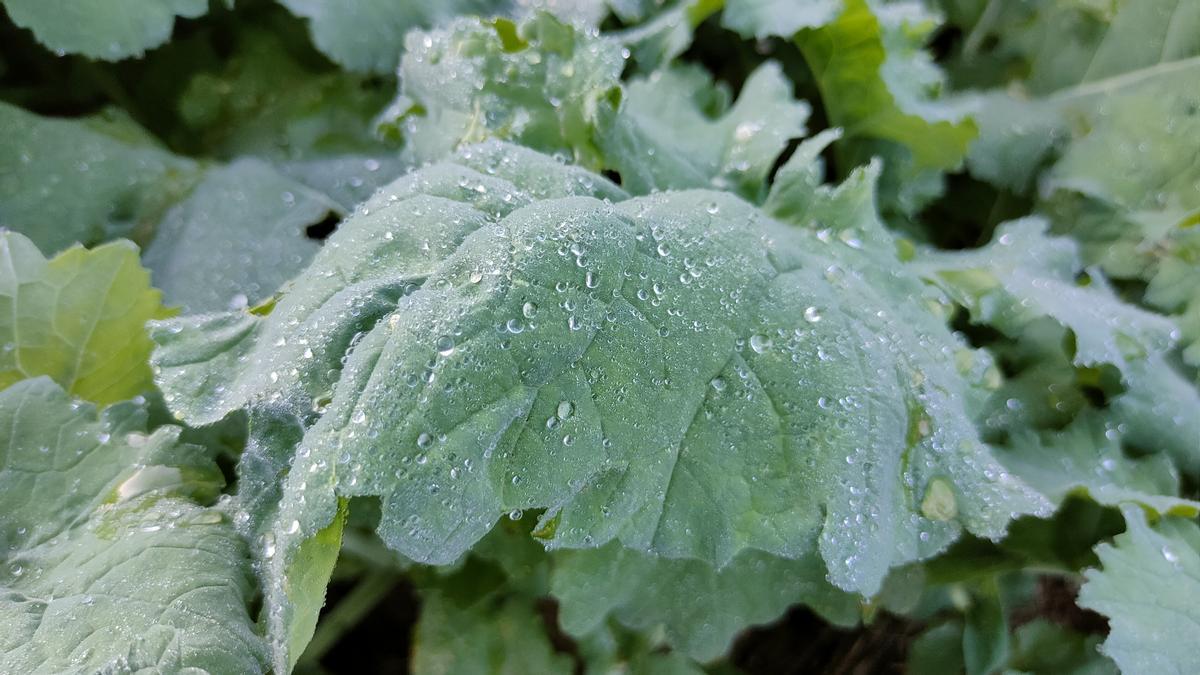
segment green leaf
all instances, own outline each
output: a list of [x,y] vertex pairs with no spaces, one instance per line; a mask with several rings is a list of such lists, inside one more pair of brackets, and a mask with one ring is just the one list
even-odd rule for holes
[[803,135],[809,107],[791,98],[791,86],[777,63],[768,61],[749,74],[736,103],[729,107],[727,90],[715,86],[707,73],[696,67],[677,66],[628,83],[620,108],[601,115],[597,137],[604,164],[620,173],[623,187],[638,195],[656,190],[695,187],[716,187],[740,194],[753,201],[762,201],[767,177],[775,161],[790,139]]
[[1130,506],[1123,509],[1128,531],[1116,537],[1113,544],[1102,544],[1096,548],[1103,568],[1089,570],[1079,595],[1079,605],[1107,616],[1111,630],[1101,650],[1116,662],[1122,673],[1189,673],[1200,669],[1200,656],[1192,646],[1200,636],[1200,618],[1196,615],[1200,591],[1200,528],[1192,521],[1165,517],[1152,529],[1140,508]]
[[306,236],[304,228],[340,211],[340,207],[318,193],[277,173],[268,165],[256,159],[245,159],[208,171],[193,193],[166,214],[153,241],[147,248],[144,259],[169,304],[180,305],[194,313],[254,305],[267,298],[306,265],[320,245]]
[[362,72],[389,73],[393,72],[406,48],[406,34],[413,29],[428,28],[462,14],[490,15],[507,11],[508,3],[489,0],[444,0],[434,3],[406,0],[351,0],[335,6],[318,0],[279,0],[293,13],[309,20],[313,39],[318,48],[333,60],[348,69]]
[[986,675],[996,671],[1008,659],[1009,645],[1008,623],[1003,602],[994,584],[988,584],[982,592],[974,595],[970,606],[965,613],[962,643],[963,656],[967,675]]
[[1134,503],[1159,514],[1192,517],[1200,514],[1200,503],[1176,497],[1179,493],[1179,476],[1166,455],[1153,455],[1140,459],[1127,458],[1122,451],[1120,426],[1107,424],[1099,414],[1083,414],[1064,430],[1039,433],[1025,429],[1016,432],[1008,450],[997,454],[1003,464],[1032,486],[1060,504],[1068,494],[1083,492],[1100,504],[1115,506],[1125,503]]
[[247,610],[254,592],[245,547],[221,511],[196,504],[195,498],[210,499],[221,485],[220,473],[198,447],[177,444],[179,428],[164,427],[146,436],[144,410],[130,403],[110,407],[98,418],[91,405],[74,402],[47,378],[19,382],[0,393],[0,432],[8,439],[0,454],[0,548],[4,553],[0,576],[0,670],[7,672],[264,672],[264,649]]
[[29,377],[48,375],[71,394],[103,405],[145,393],[154,385],[147,360],[153,347],[145,328],[146,321],[170,315],[161,304],[161,292],[150,288],[149,273],[139,265],[137,248],[126,241],[113,242],[90,250],[74,247],[47,261],[28,238],[14,232],[0,232],[0,375],[0,388]]
[[913,675],[944,675],[965,672],[965,664],[962,646],[964,627],[960,620],[956,619],[937,624],[928,629],[913,641],[908,651],[906,670]]
[[76,121],[43,118],[0,102],[0,126],[7,131],[0,138],[0,224],[26,234],[46,253],[58,252],[76,242],[91,245],[119,236],[131,236],[158,221],[169,206],[189,191],[200,171],[194,162],[171,155],[145,132],[121,113],[114,111]]
[[1056,228],[1080,238],[1087,263],[1101,265],[1113,277],[1151,282],[1147,303],[1182,316],[1181,326],[1187,362],[1200,364],[1200,304],[1194,300],[1200,279],[1195,272],[1200,253],[1200,231],[1193,227],[1200,215],[1199,171],[1192,160],[1198,152],[1197,75],[1200,71],[1200,11],[1191,2],[1149,0],[1141,3],[1116,3],[1104,9],[1084,3],[1043,3],[1035,8],[1008,2],[985,32],[999,37],[999,49],[1019,62],[1028,79],[1010,87],[1010,93],[989,93],[976,102],[981,141],[972,149],[969,164],[974,174],[1008,188],[1024,192],[1033,184],[1043,160],[1056,160],[1037,182],[1047,211],[1055,217]]
[[1012,651],[1008,666],[1016,672],[1051,675],[1116,675],[1118,671],[1113,663],[1099,653],[1098,648],[1102,638],[1096,635],[1081,634],[1043,619],[1036,619],[1015,629],[1012,638]]
[[[270,403],[313,421],[296,451],[273,532],[283,556],[334,519],[338,497],[381,496],[381,538],[418,562],[449,563],[466,551],[511,509],[547,508],[542,525],[555,524],[552,548],[589,548],[617,539],[627,547],[724,565],[748,547],[795,559],[820,551],[835,586],[872,594],[890,567],[934,554],[965,529],[998,538],[1013,513],[1043,512],[1045,499],[1002,472],[978,437],[965,406],[982,377],[977,358],[924,309],[921,281],[903,270],[873,212],[870,180],[861,180],[826,200],[827,217],[844,219],[838,241],[774,221],[739,199],[709,190],[665,193],[614,203],[577,195],[622,196],[602,179],[525,150],[492,144],[467,149],[454,160],[415,172],[378,195],[340,228],[268,314],[234,313],[160,322],[154,332],[162,386],[176,413],[193,424],[217,420],[234,409]],[[934,479],[953,487],[957,517],[946,522],[923,517],[919,504]]]
[[793,604],[803,604],[817,610],[825,619],[843,626],[856,624],[860,616],[860,598],[832,587],[825,579],[825,568],[819,559],[786,560],[752,551],[745,552],[719,570],[702,561],[656,557],[611,544],[594,551],[565,551],[556,555],[550,590],[560,604],[559,619],[565,631],[580,637],[599,629],[610,614],[630,629],[645,632],[661,629],[666,644],[698,661],[707,662],[725,653],[738,633],[751,625],[771,622]]
[[914,262],[921,274],[948,294],[957,303],[968,309],[974,322],[990,325],[1017,339],[1031,323],[1046,316],[1074,333],[1074,362],[1082,367],[1109,363],[1128,373],[1131,363],[1164,351],[1173,343],[1174,324],[1168,319],[1120,301],[1098,275],[1092,276],[1090,285],[1081,285],[1074,279],[1083,269],[1076,244],[1071,239],[1046,237],[1047,224],[1043,219],[1032,217],[999,225],[991,244],[982,249],[953,252],[927,251]]
[[547,636],[545,624],[530,601],[520,596],[506,597],[500,592],[460,601],[437,591],[423,595],[420,618],[413,637],[412,671],[434,675],[524,675],[528,673],[572,673],[574,668],[568,655],[555,652]]
[[1128,433],[1127,438],[1134,446],[1150,452],[1163,452],[1169,455],[1182,470],[1192,476],[1200,475],[1200,446],[1196,439],[1200,438],[1200,391],[1163,358],[1152,358],[1128,368],[1125,379],[1126,390],[1111,403],[1112,418],[1123,425]]
[[548,153],[560,153],[587,166],[597,165],[597,152],[591,138],[598,108],[621,96],[619,77],[624,63],[618,41],[587,36],[582,29],[567,25],[544,13],[516,26],[508,20],[482,21],[462,18],[437,31],[411,33],[406,39],[406,51],[400,66],[401,91],[382,119],[384,131],[404,137],[407,151],[417,163],[437,160],[461,145],[492,138],[511,141]]
[[81,3],[70,0],[3,0],[3,5],[12,21],[19,26],[30,29],[41,43],[59,54],[70,53],[81,54],[90,58],[114,61],[133,56],[142,56],[147,50],[165,43],[170,37],[176,16],[192,18],[204,15],[208,9],[207,0],[110,0],[102,6],[91,3]]
[[745,37],[762,39],[774,36],[790,37],[803,28],[819,28],[834,21],[842,4],[837,0],[810,0],[806,2],[795,2],[791,0],[726,0],[721,19],[723,25]]
[[974,125],[959,108],[935,100],[941,76],[919,45],[937,24],[914,3],[881,4],[875,9],[864,0],[845,0],[843,12],[834,20],[820,27],[803,29],[794,37],[816,78],[830,124],[844,128],[847,139],[862,138],[883,139],[903,145],[911,154],[916,167],[949,170],[959,167],[976,132]]
[[324,193],[349,210],[407,168],[393,144],[379,140],[372,132],[371,120],[386,104],[391,92],[367,77],[315,67],[295,56],[277,33],[251,27],[236,33],[236,49],[221,71],[199,73],[188,82],[177,103],[182,126],[172,138],[178,146],[228,161],[250,154],[272,163],[277,169]]
[[755,201],[761,201],[770,169],[790,139],[803,134],[808,105],[792,100],[791,87],[777,63],[767,62],[749,74],[737,102],[730,106],[730,93],[697,67],[673,67],[621,85],[622,45],[614,39],[592,37],[545,14],[517,26],[502,20],[490,23],[462,19],[441,31],[413,34],[401,68],[402,91],[383,118],[385,130],[403,135],[414,164],[437,159],[461,145],[490,138],[512,141],[541,151],[569,157],[587,168],[615,170],[628,190],[641,195],[655,190],[713,186],[729,189]]

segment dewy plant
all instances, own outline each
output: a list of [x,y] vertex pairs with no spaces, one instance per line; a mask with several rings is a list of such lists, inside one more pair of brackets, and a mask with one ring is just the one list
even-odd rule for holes
[[110,4],[0,0],[0,543],[0,673],[733,673],[738,672],[1191,673],[1200,665],[1200,331],[1200,1],[801,0],[413,1],[127,0]]

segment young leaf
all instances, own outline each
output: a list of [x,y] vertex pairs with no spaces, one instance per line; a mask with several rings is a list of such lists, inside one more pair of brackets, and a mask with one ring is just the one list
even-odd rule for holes
[[[341,227],[269,314],[213,315],[158,324],[160,382],[182,419],[210,422],[239,407],[270,403],[315,420],[295,454],[274,532],[283,555],[333,520],[338,497],[382,496],[381,537],[415,561],[453,562],[511,509],[548,508],[543,525],[557,524],[549,545],[561,548],[595,547],[615,539],[629,547],[725,565],[746,547],[795,558],[820,550],[835,586],[872,594],[890,567],[933,554],[966,529],[997,538],[1013,513],[1042,512],[1045,499],[1003,472],[979,440],[964,404],[978,372],[960,373],[950,355],[964,348],[921,303],[921,284],[866,236],[886,236],[871,214],[870,184],[825,206],[847,219],[838,243],[773,221],[734,196],[704,191],[665,193],[613,204],[571,194],[620,195],[602,180],[523,150],[491,145],[467,149],[456,161],[417,171],[382,193]],[[925,494],[935,484],[953,508],[923,509]]]
[[71,394],[103,405],[145,393],[153,386],[148,358],[153,346],[144,327],[147,321],[171,315],[161,304],[161,292],[150,288],[149,273],[139,265],[137,247],[126,241],[118,241],[89,250],[76,246],[47,261],[28,238],[13,232],[0,232],[0,341],[5,347],[0,353],[0,388],[29,377],[48,375]]
[[628,83],[620,108],[602,111],[596,137],[606,165],[620,173],[623,187],[637,195],[657,190],[715,186],[740,194],[753,201],[762,201],[766,180],[776,158],[791,139],[802,135],[810,107],[791,98],[791,86],[777,63],[768,61],[749,74],[736,103],[729,106],[704,70],[679,66]]
[[198,505],[194,498],[210,499],[222,483],[219,472],[198,447],[177,444],[179,428],[163,427],[147,437],[144,411],[131,403],[109,407],[99,419],[92,405],[74,402],[47,377],[22,381],[0,392],[0,432],[9,441],[0,451],[0,546],[4,552],[0,586],[0,670],[11,673],[51,672],[188,671],[255,673],[265,671],[264,647],[247,610],[254,591],[244,544],[219,510]]
[[623,88],[619,78],[623,64],[621,45],[614,39],[596,38],[543,14],[515,27],[507,22],[459,21],[443,30],[413,35],[401,66],[402,92],[383,117],[384,129],[402,134],[415,163],[437,159],[463,144],[493,138],[515,142],[544,152],[566,155],[587,168],[615,170],[630,193],[643,194],[656,190],[716,186],[761,202],[770,168],[790,139],[802,135],[809,107],[791,98],[791,86],[776,63],[770,61],[750,73],[737,102],[730,107],[726,88],[715,86],[707,74],[695,67],[672,67],[635,80]]
[[103,6],[66,0],[3,0],[2,4],[15,24],[30,29],[42,44],[60,54],[77,53],[91,58],[114,61],[143,54],[147,50],[158,46],[169,40],[176,16],[192,18],[204,15],[209,7],[205,0],[110,0]]
[[1197,615],[1200,596],[1200,529],[1193,521],[1163,517],[1155,527],[1149,526],[1140,507],[1128,506],[1123,509],[1128,531],[1116,537],[1114,544],[1101,544],[1096,550],[1103,568],[1088,571],[1079,595],[1079,605],[1107,615],[1111,630],[1101,650],[1114,660],[1124,674],[1196,672],[1200,667],[1200,655],[1192,646],[1200,637],[1200,619]]
[[[908,212],[914,211],[930,196],[940,192],[940,172],[958,169],[977,130],[963,107],[937,98],[944,78],[922,46],[937,24],[937,18],[917,3],[870,3],[865,0],[844,0],[842,13],[826,24],[801,30],[793,36],[816,79],[830,124],[845,129],[844,155],[859,160],[865,153],[856,144],[872,148],[869,153],[889,155],[887,182],[898,203]],[[926,186],[934,180],[935,188]]]

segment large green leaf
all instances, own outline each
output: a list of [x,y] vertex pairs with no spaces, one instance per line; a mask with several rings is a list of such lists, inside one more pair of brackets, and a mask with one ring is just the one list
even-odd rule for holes
[[834,585],[873,594],[889,567],[936,553],[965,528],[982,536],[999,537],[1013,513],[1042,512],[1044,498],[1006,474],[980,442],[965,406],[982,374],[975,356],[923,308],[921,281],[904,272],[872,211],[872,181],[858,180],[823,204],[826,222],[842,217],[839,237],[781,225],[734,196],[708,191],[665,193],[614,203],[577,195],[622,196],[602,179],[525,150],[492,144],[465,149],[455,160],[417,171],[380,193],[339,230],[271,310],[190,318],[158,324],[160,382],[176,413],[189,422],[215,421],[234,409],[270,404],[312,421],[295,453],[272,534],[283,558],[333,520],[339,498],[378,494],[382,499],[381,537],[416,561],[453,562],[511,509],[542,508],[552,548],[587,548],[618,540],[628,547],[723,565],[749,547],[793,558],[821,552]]
[[141,394],[153,387],[152,376],[147,360],[153,345],[145,329],[146,321],[170,315],[161,304],[161,293],[150,287],[149,273],[139,265],[137,247],[123,240],[89,250],[74,246],[48,261],[26,237],[12,232],[0,232],[0,379],[0,388],[29,377],[48,375],[72,394],[104,405]]
[[140,56],[147,50],[158,46],[169,40],[176,16],[192,18],[203,15],[209,9],[207,0],[108,0],[103,4],[65,0],[3,0],[3,6],[15,24],[32,30],[38,41],[60,54],[75,53],[96,59],[118,60],[132,56]]
[[174,156],[159,146],[146,132],[119,113],[113,111],[80,120],[59,120],[40,117],[0,102],[0,127],[6,130],[0,137],[0,224],[28,235],[48,255],[78,242],[89,246],[119,236],[128,236],[153,225],[173,202],[185,195],[200,173],[194,162]]
[[191,194],[166,214],[145,254],[145,264],[153,273],[155,285],[162,289],[168,303],[185,307],[189,312],[203,312],[256,304],[268,297],[307,263],[319,247],[317,242],[306,237],[305,228],[341,209],[323,195],[281,175],[260,160],[245,159],[209,171]]
[[1191,673],[1200,669],[1200,654],[1192,647],[1200,637],[1200,616],[1196,613],[1200,602],[1200,529],[1193,521],[1164,517],[1154,528],[1147,524],[1145,515],[1137,506],[1124,508],[1127,530],[1111,544],[1101,544],[1097,549],[1103,568],[1087,571],[1087,581],[1080,590],[1079,605],[1107,615],[1111,630],[1101,650],[1116,662],[1122,673],[1133,675],[1157,673]]
[[117,404],[98,417],[92,405],[75,402],[46,377],[22,381],[0,392],[0,431],[6,440],[0,455],[0,670],[9,673],[179,672],[252,673],[265,671],[264,649],[247,609],[254,593],[245,546],[221,511],[199,505],[194,499],[211,499],[222,484],[220,473],[201,448],[177,444],[178,428],[164,427],[147,436],[144,410],[133,404]]

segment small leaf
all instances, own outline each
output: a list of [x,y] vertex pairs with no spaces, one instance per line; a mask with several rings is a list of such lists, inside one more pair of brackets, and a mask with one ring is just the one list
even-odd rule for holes
[[144,393],[154,385],[147,360],[153,346],[144,326],[148,320],[170,316],[162,305],[160,292],[150,287],[149,273],[139,265],[137,247],[126,241],[117,241],[89,250],[76,246],[47,261],[32,243],[20,234],[0,231],[0,384],[0,388],[29,377],[48,375],[73,395],[104,405]]

